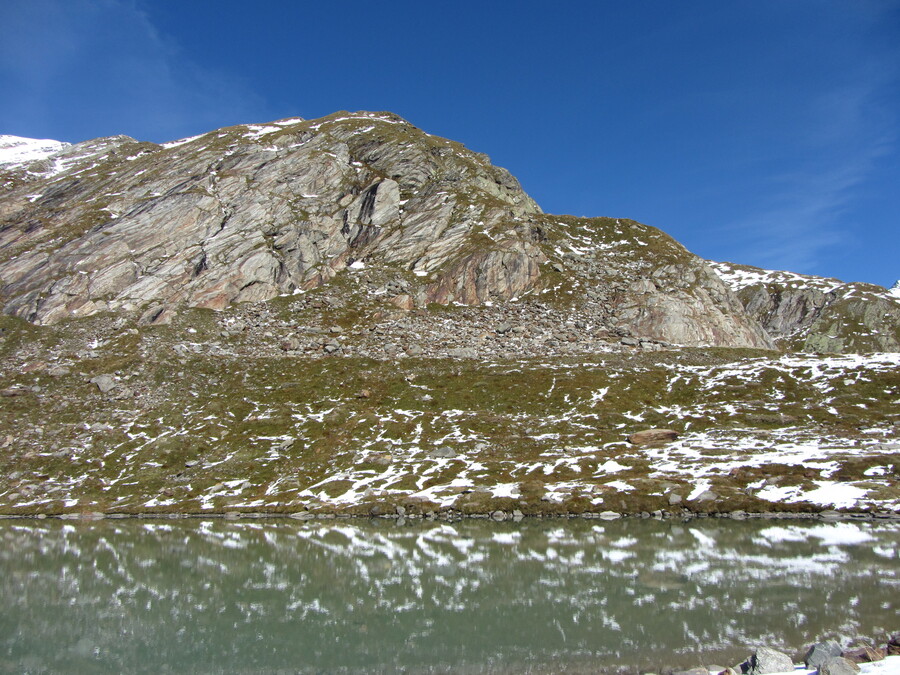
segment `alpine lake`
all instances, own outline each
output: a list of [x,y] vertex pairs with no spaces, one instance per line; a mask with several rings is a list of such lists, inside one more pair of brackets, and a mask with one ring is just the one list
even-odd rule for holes
[[653,672],[711,664],[734,666],[760,644],[781,649],[798,660],[810,642],[831,637],[844,641],[862,637],[880,638],[900,628],[900,521],[830,521],[810,519],[525,519],[519,522],[468,519],[457,522],[385,519],[175,518],[82,520],[0,519],[0,672],[39,673],[521,673]]

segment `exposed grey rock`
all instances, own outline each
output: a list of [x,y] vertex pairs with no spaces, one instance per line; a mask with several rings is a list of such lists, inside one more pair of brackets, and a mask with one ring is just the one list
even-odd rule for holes
[[107,374],[96,376],[90,379],[90,383],[94,384],[98,388],[101,393],[107,393],[116,388],[118,383],[114,377]]
[[684,500],[680,495],[673,493],[668,496],[668,503],[671,505],[675,505],[680,503]]
[[829,640],[825,642],[813,644],[808,650],[804,658],[804,662],[809,669],[817,669],[823,663],[829,659],[837,656],[841,656],[842,651],[840,646],[835,640]]
[[824,661],[818,668],[818,675],[856,675],[860,670],[859,666],[851,661],[843,657],[837,656]]
[[475,348],[466,347],[462,348],[456,348],[448,350],[447,354],[451,357],[456,358],[477,358],[478,354],[477,350]]
[[[553,270],[552,283],[575,284],[588,289],[582,307],[588,319],[535,331],[534,339],[555,346],[586,345],[588,325],[605,331],[619,325],[635,346],[656,350],[663,344],[772,347],[770,338],[719,278],[701,261],[660,231],[625,219],[545,217],[510,174],[456,143],[425,134],[393,114],[361,112],[258,128],[237,125],[167,149],[121,137],[66,148],[85,160],[64,173],[12,189],[0,205],[0,276],[5,281],[0,300],[4,311],[40,324],[107,311],[136,312],[143,326],[170,323],[180,305],[221,309],[236,303],[260,301],[325,285],[338,275],[390,271],[392,279],[372,280],[372,291],[388,305],[410,312],[433,303],[502,306],[505,301],[546,290],[543,270]],[[528,336],[519,318],[493,321],[501,335]],[[577,240],[581,253],[569,252],[559,261],[558,244]],[[325,297],[322,306],[343,307],[352,297]],[[584,227],[595,237],[596,250],[584,249]],[[27,199],[35,190],[44,194],[38,201]]]
[[457,457],[457,452],[448,446],[441,446],[431,450],[427,453],[429,457],[438,458],[448,458]]
[[879,351],[900,351],[900,299],[882,287],[863,283],[847,283],[834,279],[767,270],[730,263],[711,263],[717,272],[729,283],[750,315],[762,324],[766,331],[782,345],[799,350],[829,353]]
[[694,501],[700,502],[709,501],[714,501],[718,499],[719,495],[712,491],[706,490],[696,497],[695,496]]
[[794,670],[794,665],[790,657],[783,653],[767,647],[758,647],[746,663],[746,671],[742,666],[742,671],[751,675],[766,675],[772,673],[777,673],[790,672]]

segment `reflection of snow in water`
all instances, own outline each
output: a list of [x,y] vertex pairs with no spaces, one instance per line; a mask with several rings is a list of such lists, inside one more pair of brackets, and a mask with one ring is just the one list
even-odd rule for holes
[[[52,644],[64,641],[59,623],[97,625],[105,654],[129,649],[121,630],[134,631],[146,640],[162,639],[175,623],[206,634],[226,633],[237,643],[290,633],[291,640],[271,639],[272,655],[323,654],[317,667],[335,670],[373,654],[401,654],[419,663],[461,665],[459,653],[477,664],[518,653],[522,659],[581,652],[628,660],[647,644],[647,626],[653,627],[652,649],[674,653],[739,647],[758,642],[799,641],[834,632],[848,636],[893,623],[900,607],[889,590],[900,585],[895,552],[900,542],[900,523],[699,520],[689,521],[589,520],[396,524],[391,521],[208,520],[134,521],[0,523],[0,566],[7,572],[0,581],[0,596],[13,623]],[[566,637],[565,652],[559,642],[535,637],[557,622]],[[346,629],[342,650],[323,652],[321,646]],[[425,642],[396,642],[397,636],[427,635]],[[84,615],[93,608],[114,607],[112,614]],[[174,644],[157,648],[166,654],[180,647]],[[246,663],[207,665],[234,669]],[[804,615],[799,627],[789,618]]]

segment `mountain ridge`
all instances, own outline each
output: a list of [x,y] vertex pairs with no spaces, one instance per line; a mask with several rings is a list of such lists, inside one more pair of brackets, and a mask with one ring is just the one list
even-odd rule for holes
[[[317,120],[290,119],[268,124],[225,128],[163,147],[116,136],[65,148],[70,164],[59,169],[59,156],[26,166],[19,185],[7,178],[0,246],[3,311],[41,324],[110,310],[141,311],[154,321],[181,305],[220,309],[235,302],[258,301],[322,285],[357,260],[370,260],[407,276],[412,292],[395,296],[395,304],[408,309],[431,304],[504,302],[528,294],[573,295],[579,286],[605,287],[596,313],[609,329],[628,322],[641,337],[676,343],[772,346],[764,332],[744,315],[723,284],[694,256],[658,230],[620,219],[583,220],[546,216],[506,170],[455,142],[427,134],[390,113],[339,113]],[[645,248],[627,251],[619,265],[584,264],[582,252],[614,260],[617,247]],[[656,283],[640,279],[655,266]],[[596,233],[598,222],[620,228]]]
[[[529,298],[545,305],[579,306],[607,333],[662,343],[842,351],[900,350],[900,317],[892,296],[867,285],[865,303],[848,302],[863,286],[799,275],[754,272],[756,283],[736,283],[737,271],[752,268],[700,260],[663,232],[626,219],[588,219],[544,214],[509,172],[454,141],[427,134],[391,112],[340,112],[313,121],[295,117],[262,124],[237,125],[162,144],[143,143],[122,135],[74,144],[3,137],[12,154],[0,154],[4,190],[0,210],[0,296],[4,312],[42,324],[109,311],[139,312],[146,323],[166,322],[182,306],[221,310],[235,303],[267,301],[280,295],[305,292],[330,281],[357,263],[388,277],[399,290],[387,300],[406,311],[435,304],[492,305]],[[883,320],[874,321],[871,303],[877,304]],[[841,305],[840,319],[828,321]]]

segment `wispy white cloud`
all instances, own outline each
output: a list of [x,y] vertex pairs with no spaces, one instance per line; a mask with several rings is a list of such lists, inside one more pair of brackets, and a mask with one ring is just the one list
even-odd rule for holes
[[853,223],[846,221],[847,213],[859,189],[875,171],[877,162],[894,149],[896,138],[889,129],[883,128],[871,138],[859,138],[872,135],[875,130],[846,128],[848,136],[860,139],[858,146],[851,142],[836,143],[796,170],[773,177],[771,184],[771,197],[760,203],[757,211],[725,228],[735,247],[741,249],[741,260],[765,267],[810,272],[816,269],[822,255],[840,245],[849,243],[854,238]]
[[868,54],[869,58],[836,75],[834,86],[809,100],[806,107],[805,126],[795,130],[796,145],[787,150],[773,147],[772,152],[782,158],[786,170],[771,176],[756,210],[724,227],[722,234],[731,240],[731,247],[738,261],[771,268],[817,273],[824,258],[833,258],[841,248],[856,243],[860,225],[850,217],[855,201],[865,189],[868,181],[880,172],[879,163],[898,148],[897,112],[881,103],[890,98],[884,94],[898,84],[895,50],[890,54]]
[[0,42],[0,83],[5,94],[0,98],[0,125],[5,133],[63,136],[62,140],[81,140],[90,136],[126,133],[147,140],[167,140],[238,121],[253,121],[266,104],[249,83],[191,61],[178,45],[167,42],[133,0],[6,0],[0,4],[0,23],[5,37]]

